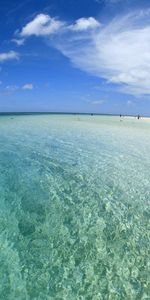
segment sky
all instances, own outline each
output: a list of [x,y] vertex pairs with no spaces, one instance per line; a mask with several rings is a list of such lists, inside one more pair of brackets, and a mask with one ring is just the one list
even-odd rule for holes
[[26,0],[22,1],[16,0],[0,0],[0,112],[73,112],[144,115],[150,115],[150,0]]

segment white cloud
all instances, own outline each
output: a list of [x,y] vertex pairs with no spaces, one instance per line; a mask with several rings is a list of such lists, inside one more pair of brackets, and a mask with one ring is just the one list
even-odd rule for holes
[[83,31],[88,29],[92,29],[96,28],[100,26],[100,24],[95,18],[91,17],[87,18],[81,18],[77,20],[76,21],[75,23],[67,27],[70,29],[74,31]]
[[22,86],[23,91],[24,90],[32,90],[34,87],[32,83],[28,83]]
[[[22,86],[19,86],[11,84],[12,85],[7,85],[4,89],[0,94],[2,96],[9,96],[17,92],[17,91],[21,91],[21,89],[26,90],[32,90],[34,87],[32,83],[29,83]],[[0,84],[2,83],[0,80]]]
[[11,84],[13,85],[8,85],[0,92],[0,96],[10,96],[14,94],[18,89],[19,91],[19,86],[15,85]]
[[68,57],[75,66],[94,75],[104,79],[109,83],[119,85],[119,91],[130,94],[137,95],[150,94],[150,19],[149,21],[150,11],[136,11],[136,12],[113,20],[108,24],[101,26],[90,32],[74,32],[62,35],[62,39],[55,39],[54,46],[61,51],[64,55]]
[[101,105],[105,103],[105,101],[103,100],[94,100],[89,102],[92,104],[95,105]]
[[14,85],[10,85],[6,86],[6,87],[2,94],[5,96],[7,96],[11,95],[16,92],[19,88],[18,86]]
[[6,53],[0,53],[0,62],[3,62],[9,60],[17,59],[18,61],[19,57],[19,54],[17,52],[13,51],[10,51]]
[[56,32],[62,27],[64,23],[54,18],[52,18],[48,15],[43,14],[39,14],[30,22],[24,27],[23,28],[20,34],[23,37],[27,37],[32,35],[39,36],[44,36],[52,34]]
[[[73,65],[95,76],[105,79],[107,83],[116,86],[117,90],[122,92],[139,96],[141,95],[150,94],[150,10],[140,10],[114,19],[108,23],[103,25],[98,21],[92,17],[88,18],[81,18],[75,21],[75,23],[71,25],[52,18],[48,15],[41,14],[36,16],[34,20],[27,24],[22,30],[20,34],[23,38],[32,35],[47,37],[46,42],[60,51],[64,55],[69,58]],[[52,39],[48,37],[55,32],[55,34]]]
[[25,39],[12,39],[12,43],[13,41],[16,45],[17,43],[17,47],[18,46],[24,45]]
[[13,91],[17,90],[18,88],[18,86],[14,85],[8,85],[7,87],[6,85],[6,90]]

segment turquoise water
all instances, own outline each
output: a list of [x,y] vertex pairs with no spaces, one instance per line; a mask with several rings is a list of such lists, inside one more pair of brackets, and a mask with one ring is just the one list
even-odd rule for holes
[[122,121],[117,117],[65,115],[41,115],[17,116],[0,116],[0,300],[34,299],[43,300],[106,300],[127,300],[150,299],[148,287],[149,277],[149,221],[150,213],[149,209],[150,191],[150,122],[128,118]]

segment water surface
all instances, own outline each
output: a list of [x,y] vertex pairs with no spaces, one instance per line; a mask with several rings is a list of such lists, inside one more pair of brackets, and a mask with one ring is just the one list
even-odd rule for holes
[[127,300],[150,299],[148,291],[149,231],[148,223],[150,215],[149,209],[150,189],[150,122],[128,118],[124,118],[120,121],[119,117],[68,115],[9,115],[0,117],[0,300],[26,300],[30,299],[45,300],[111,300]]

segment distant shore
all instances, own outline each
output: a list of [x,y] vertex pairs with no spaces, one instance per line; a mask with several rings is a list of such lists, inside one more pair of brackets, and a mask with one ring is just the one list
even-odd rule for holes
[[[47,112],[17,112],[13,111],[15,112],[0,112],[0,116],[2,116],[7,115],[5,116],[14,115],[79,115],[96,116],[106,116],[124,118],[131,118],[138,119],[138,115],[133,115],[117,114],[106,113],[82,112],[61,112],[57,111]],[[139,119],[143,120],[150,121],[150,116],[145,116],[139,115],[140,116]]]
[[[139,120],[150,121],[150,117],[146,116],[148,117],[142,116],[141,117],[140,115]],[[136,116],[131,116],[126,115],[119,117],[122,118],[129,118],[138,119],[138,117]]]

